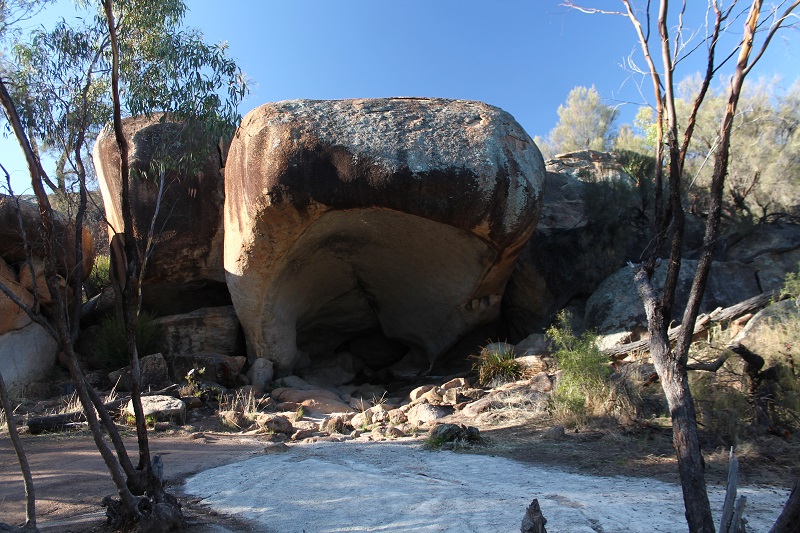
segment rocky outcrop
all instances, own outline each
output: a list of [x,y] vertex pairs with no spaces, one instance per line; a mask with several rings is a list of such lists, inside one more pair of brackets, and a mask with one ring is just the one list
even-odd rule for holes
[[625,261],[638,258],[649,240],[649,224],[642,209],[643,191],[626,171],[629,162],[625,154],[584,151],[560,155],[548,161],[541,220],[534,234],[522,252],[504,295],[503,308],[506,329],[505,336],[514,343],[533,332],[547,326],[554,314],[575,299],[584,299],[593,293],[603,280],[624,265]]
[[[633,279],[633,269],[625,267],[608,278],[587,301],[585,319],[587,327],[595,329],[600,333],[608,333],[622,331],[644,332],[647,328],[647,322],[643,306],[637,292]],[[700,309],[701,313],[712,311],[718,307],[728,307],[762,292],[757,284],[754,270],[745,264],[732,261],[713,263]],[[681,267],[673,312],[673,317],[681,317],[686,305],[698,261],[684,260]],[[656,268],[653,279],[653,286],[659,291],[663,288],[667,270],[666,261]]]
[[232,143],[226,168],[225,231],[225,267],[231,296],[247,338],[251,357],[269,357],[284,375],[300,363],[302,351],[313,358],[332,355],[336,347],[361,333],[375,330],[432,360],[471,328],[496,319],[503,290],[519,252],[531,234],[539,214],[544,168],[540,153],[524,130],[505,112],[482,103],[436,99],[388,99],[328,101],[290,101],[264,105],[247,115]]
[[[196,168],[179,173],[166,166],[164,194],[155,224],[155,247],[148,261],[142,288],[144,308],[160,316],[187,312],[199,308],[230,304],[226,288],[222,261],[224,184],[222,155],[219,147],[202,135],[184,131],[186,125],[156,118],[136,117],[123,119],[123,129],[129,144],[131,173],[131,201],[134,227],[139,235],[147,235],[158,202],[159,164],[165,153],[174,159],[199,151]],[[109,238],[116,231],[122,232],[120,158],[113,130],[105,129],[98,138],[94,150],[94,159],[107,217],[111,226]]]

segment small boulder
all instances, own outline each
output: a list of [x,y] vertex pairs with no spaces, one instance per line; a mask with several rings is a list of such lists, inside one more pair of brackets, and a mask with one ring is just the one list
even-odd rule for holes
[[426,403],[421,403],[414,406],[406,413],[408,420],[411,424],[416,426],[428,424],[446,416],[447,412],[442,408]]
[[530,387],[533,392],[540,392],[538,393],[550,392],[552,389],[552,383],[549,376],[546,372],[539,372],[530,379]]
[[[144,396],[141,398],[144,417],[154,417],[159,421],[164,421],[177,420],[181,425],[185,421],[186,407],[185,403],[179,399],[169,396],[156,395],[152,396]],[[127,403],[126,411],[129,415],[134,416],[133,400]]]
[[545,334],[536,333],[530,335],[518,343],[515,347],[515,352],[519,358],[523,356],[534,355],[548,355],[552,353],[553,347],[552,343]]
[[436,386],[432,385],[424,385],[418,387],[414,389],[409,393],[409,397],[412,402],[417,400],[421,398],[424,394],[431,390]]
[[542,435],[542,439],[547,440],[563,440],[565,437],[565,430],[563,426],[558,425],[550,428]]
[[295,432],[294,428],[290,420],[284,416],[276,414],[266,413],[262,413],[257,416],[256,423],[259,428],[267,432],[282,433],[282,434],[291,435]]
[[439,424],[432,429],[430,435],[430,441],[440,444],[446,442],[460,441],[471,442],[475,442],[480,441],[480,434],[477,428],[470,426],[455,424]]
[[494,404],[490,398],[482,398],[482,399],[472,402],[464,406],[464,407],[460,412],[465,416],[472,418],[476,417],[480,414],[492,408]]

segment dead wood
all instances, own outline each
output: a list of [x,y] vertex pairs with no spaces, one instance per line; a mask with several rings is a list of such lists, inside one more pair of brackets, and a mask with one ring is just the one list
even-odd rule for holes
[[524,516],[521,527],[521,533],[546,533],[545,525],[547,521],[544,517],[542,513],[537,499],[533,499]]
[[[773,302],[783,299],[774,293],[763,293],[727,308],[719,308],[709,313],[698,317],[693,331],[695,335],[704,331],[714,324],[725,323],[762,308]],[[649,350],[649,339],[645,339],[610,348],[603,352],[613,360],[618,361],[631,354],[643,352]],[[729,354],[725,354],[718,360],[712,363],[689,365],[686,369],[707,370],[716,370],[722,365]],[[682,330],[681,325],[668,329],[669,342],[676,342]]]

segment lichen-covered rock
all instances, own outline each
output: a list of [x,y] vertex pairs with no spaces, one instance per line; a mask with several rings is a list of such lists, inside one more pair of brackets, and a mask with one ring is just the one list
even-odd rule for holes
[[532,233],[540,210],[544,165],[538,148],[508,113],[482,103],[439,99],[397,98],[393,99],[327,101],[289,101],[264,105],[247,115],[233,141],[226,166],[225,226],[225,268],[232,299],[245,331],[251,356],[272,359],[284,374],[295,368],[302,350],[314,355],[329,353],[348,340],[379,328],[383,335],[433,359],[471,328],[496,319],[503,290],[519,251]]
[[[215,140],[210,141],[201,134],[179,136],[185,125],[155,117],[131,117],[123,120],[123,130],[129,144],[129,159],[133,177],[130,188],[133,223],[139,235],[147,235],[158,200],[158,169],[153,167],[166,148],[172,157],[186,156],[190,151],[202,153],[197,159],[197,168],[185,173],[167,170],[164,193],[156,223],[155,247],[149,258],[142,287],[144,308],[161,316],[183,313],[199,308],[230,304],[226,287],[222,260],[224,187],[222,154]],[[112,228],[122,232],[120,157],[113,130],[107,128],[98,136],[93,155],[108,220]]]
[[[186,409],[186,404],[180,399],[169,396],[164,396],[157,395],[153,396],[143,396],[141,399],[144,417],[153,417],[157,420],[164,421],[175,421],[182,424],[185,419]],[[127,403],[126,412],[133,417],[134,411],[132,400]]]

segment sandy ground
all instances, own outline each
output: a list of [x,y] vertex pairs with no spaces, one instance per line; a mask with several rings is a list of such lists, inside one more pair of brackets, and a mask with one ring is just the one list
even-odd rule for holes
[[[204,471],[187,479],[183,490],[219,513],[230,514],[255,524],[258,532],[334,532],[357,531],[380,532],[518,532],[525,508],[533,498],[538,498],[550,532],[677,532],[686,530],[681,493],[678,485],[645,478],[589,476],[521,463],[501,457],[426,450],[418,443],[362,443],[350,442],[291,446],[286,452],[266,455]],[[768,531],[788,497],[788,491],[769,487],[742,487],[739,492],[748,498],[746,517],[749,531]],[[724,490],[711,486],[710,495],[714,510],[721,509]]]
[[[116,493],[108,472],[91,439],[84,435],[25,437],[24,443],[33,475],[37,501],[38,525],[43,532],[63,533],[87,531],[104,523],[104,510],[98,506],[103,496]],[[265,444],[256,439],[229,436],[192,440],[185,435],[177,436],[159,436],[150,439],[152,453],[162,455],[165,465],[165,477],[171,490],[181,496],[181,487],[186,477],[206,469],[249,458],[260,453]],[[19,524],[24,521],[24,489],[16,456],[8,438],[0,438],[0,522]],[[253,529],[226,519],[214,517],[205,509],[194,509],[191,499],[181,498],[189,523],[196,525],[191,530],[200,532],[249,531]],[[205,528],[197,527],[202,522],[211,523]],[[129,449],[137,449],[131,439]]]

